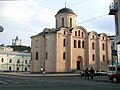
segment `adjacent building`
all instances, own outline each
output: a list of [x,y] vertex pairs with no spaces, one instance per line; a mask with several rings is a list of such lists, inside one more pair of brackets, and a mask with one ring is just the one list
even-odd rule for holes
[[32,47],[31,54],[31,68],[30,72],[33,73],[39,73],[41,72],[41,68],[42,66],[45,70],[45,71],[49,73],[54,72],[72,72],[78,70],[85,70],[83,69],[92,67],[96,70],[98,69],[105,70],[107,69],[107,65],[112,62],[111,61],[112,57],[111,56],[111,42],[107,35],[104,33],[102,33],[98,34],[98,33],[94,31],[88,32],[87,31],[84,27],[80,26],[76,26],[76,19],[77,15],[70,9],[65,7],[65,8],[60,9],[55,16],[56,22],[56,28],[48,29],[50,28],[45,28],[42,32],[37,35],[31,37],[31,49]]
[[22,53],[14,52],[13,53],[12,48],[5,46],[7,47],[3,46],[3,48],[1,45],[0,50],[1,48],[0,53],[0,71],[3,72],[29,72],[30,70],[30,64],[31,54],[29,53]]

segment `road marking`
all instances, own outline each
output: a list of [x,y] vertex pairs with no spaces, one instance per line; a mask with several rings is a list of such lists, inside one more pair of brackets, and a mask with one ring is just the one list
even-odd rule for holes
[[9,84],[7,82],[1,81],[0,82],[0,83],[5,84]]

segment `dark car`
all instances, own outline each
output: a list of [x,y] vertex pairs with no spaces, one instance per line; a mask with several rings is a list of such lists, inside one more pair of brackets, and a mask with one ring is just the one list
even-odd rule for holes
[[113,74],[109,76],[109,79],[113,81],[112,82],[116,83],[116,82],[120,81],[120,73],[115,73],[117,74]]

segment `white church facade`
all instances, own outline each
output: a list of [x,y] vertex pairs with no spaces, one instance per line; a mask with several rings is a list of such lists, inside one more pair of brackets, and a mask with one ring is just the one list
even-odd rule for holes
[[85,70],[83,69],[88,68],[92,67],[96,70],[98,69],[105,70],[107,69],[107,65],[111,63],[111,42],[107,35],[104,33],[102,33],[98,34],[98,33],[94,31],[88,32],[87,31],[84,27],[80,26],[76,26],[76,19],[77,15],[70,9],[65,7],[65,8],[60,9],[55,16],[56,22],[56,28],[48,29],[50,28],[45,28],[42,32],[37,35],[31,37],[31,68],[30,72],[33,73],[40,73],[41,71],[41,67],[43,67],[44,68],[46,72],[50,73],[63,72],[72,72],[78,70]]

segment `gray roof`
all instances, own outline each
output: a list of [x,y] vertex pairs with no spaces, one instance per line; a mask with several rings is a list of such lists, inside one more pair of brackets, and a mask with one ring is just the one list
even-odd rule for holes
[[62,13],[66,13],[75,14],[71,9],[65,7],[65,8],[60,9],[57,13],[58,14]]

